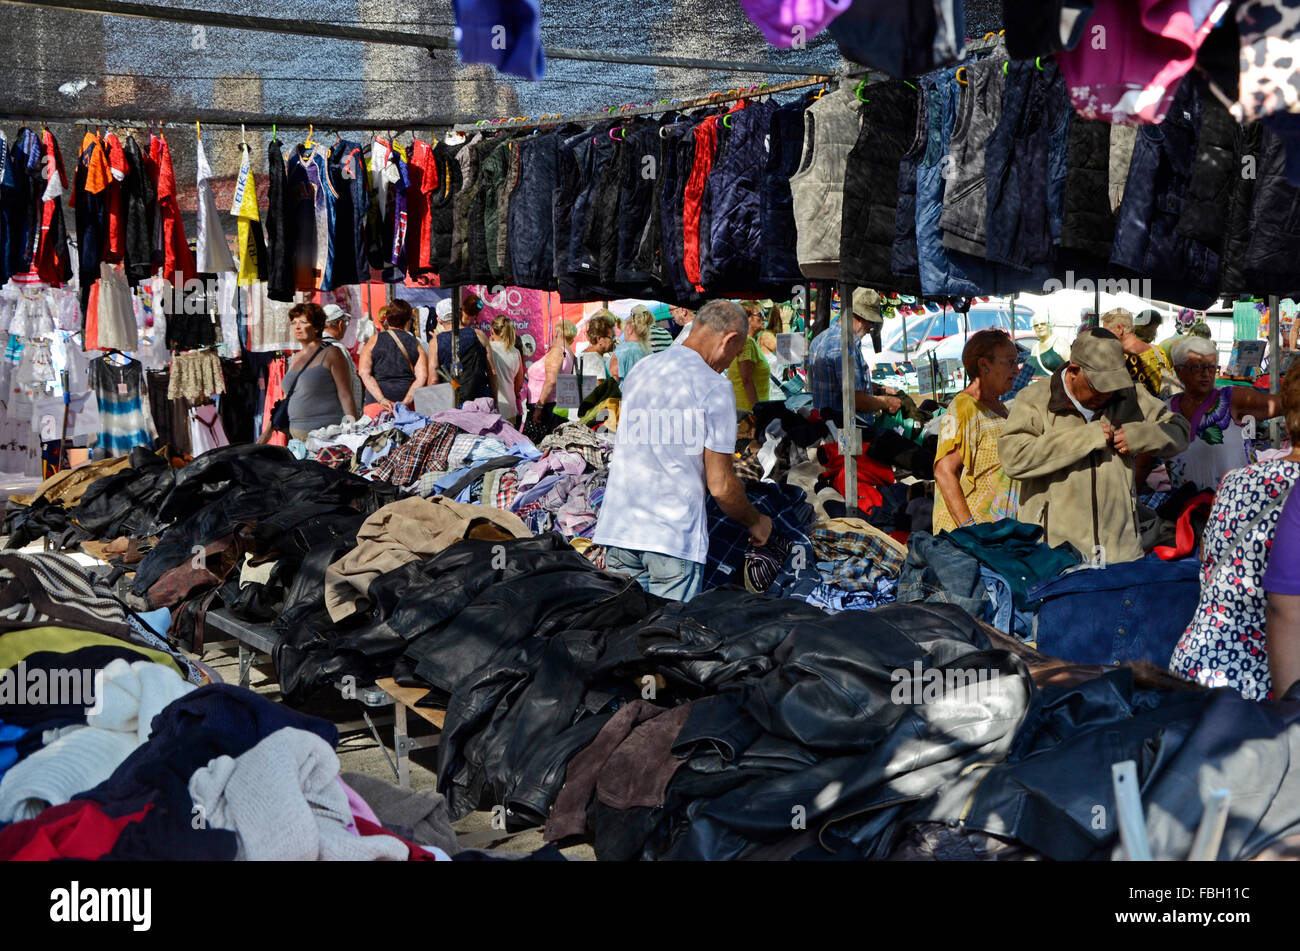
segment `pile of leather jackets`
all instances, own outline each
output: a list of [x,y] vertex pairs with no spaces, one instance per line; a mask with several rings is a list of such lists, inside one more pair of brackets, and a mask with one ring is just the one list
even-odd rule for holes
[[1300,702],[1253,704],[1228,691],[1207,691],[1131,668],[1069,667],[1000,637],[952,604],[891,604],[871,612],[831,615],[804,603],[723,587],[684,603],[664,601],[597,569],[554,534],[499,542],[466,540],[380,577],[371,584],[372,611],[337,629],[328,623],[320,586],[305,567],[279,629],[286,642],[275,658],[287,693],[348,673],[392,669],[400,682],[432,689],[427,702],[447,708],[436,772],[455,817],[501,805],[510,828],[545,824],[553,841],[587,834],[601,859],[868,858],[1114,858],[1121,853],[1115,823],[1096,828],[1094,805],[1115,814],[1109,766],[1120,759],[1138,759],[1152,845],[1162,858],[1186,858],[1203,806],[1187,789],[1237,788],[1220,858],[1248,858],[1300,831],[1299,776],[1288,767],[1300,734]]

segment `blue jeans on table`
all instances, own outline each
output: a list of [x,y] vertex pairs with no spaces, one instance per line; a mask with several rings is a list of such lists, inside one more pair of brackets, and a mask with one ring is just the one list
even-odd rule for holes
[[704,569],[703,564],[658,553],[637,551],[611,546],[606,550],[606,568],[609,572],[633,578],[649,593],[671,600],[688,601],[701,592]]

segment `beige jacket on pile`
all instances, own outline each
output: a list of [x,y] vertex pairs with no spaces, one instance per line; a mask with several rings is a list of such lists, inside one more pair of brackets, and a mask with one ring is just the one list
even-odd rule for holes
[[531,538],[531,533],[518,516],[492,507],[460,503],[437,496],[432,498],[411,497],[384,506],[366,519],[359,530],[357,547],[327,568],[325,582],[325,601],[331,619],[337,622],[361,610],[371,582],[381,575],[408,563],[440,553],[455,542],[471,536],[482,537],[481,531],[487,527],[499,537]]
[[[1065,392],[1061,368],[1051,378],[1033,383],[1016,396],[998,445],[1001,464],[1009,476],[1021,480],[1019,520],[1044,526],[1044,540],[1052,547],[1068,541],[1090,560],[1097,549],[1109,564],[1142,558],[1134,467],[1136,454],[1149,453],[1166,458],[1183,451],[1189,443],[1190,423],[1140,386],[1130,387],[1086,423]],[[1100,419],[1124,430],[1131,453],[1122,456],[1107,444]]]

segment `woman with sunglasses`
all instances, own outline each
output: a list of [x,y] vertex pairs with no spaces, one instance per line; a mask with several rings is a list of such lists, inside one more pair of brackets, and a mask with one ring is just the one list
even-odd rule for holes
[[1019,484],[1002,469],[997,444],[1009,414],[1000,398],[1011,389],[1020,367],[1019,351],[1003,329],[987,329],[971,335],[963,350],[962,361],[971,383],[954,398],[943,421],[936,450],[934,474],[938,491],[933,512],[933,533],[1018,516]]
[[1249,427],[1242,427],[1248,417],[1255,419],[1256,429],[1262,436],[1265,421],[1281,414],[1281,397],[1248,387],[1214,387],[1220,366],[1216,343],[1197,336],[1188,336],[1176,342],[1170,350],[1174,369],[1185,391],[1169,400],[1170,409],[1188,419],[1193,435],[1186,450],[1166,462],[1172,488],[1176,490],[1186,483],[1194,483],[1199,489],[1214,491],[1227,472],[1250,465],[1248,441],[1254,436]]

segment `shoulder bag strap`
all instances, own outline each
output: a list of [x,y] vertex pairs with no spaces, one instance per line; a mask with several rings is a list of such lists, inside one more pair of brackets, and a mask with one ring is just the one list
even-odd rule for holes
[[1217,580],[1225,562],[1230,560],[1233,552],[1248,538],[1251,532],[1272,512],[1283,505],[1293,490],[1295,485],[1268,501],[1261,509],[1259,513],[1235,534],[1224,551],[1224,557],[1219,559],[1215,566],[1210,582],[1211,585]]
[[310,366],[320,354],[324,352],[326,344],[322,343],[318,346],[318,350],[298,372],[298,376],[296,376],[288,391],[285,392],[284,399],[287,401],[291,396],[303,374]]
[[406,360],[411,371],[414,377],[415,373],[414,366],[407,351],[402,343],[401,339],[392,328],[387,329],[388,334],[394,340],[398,350]]

